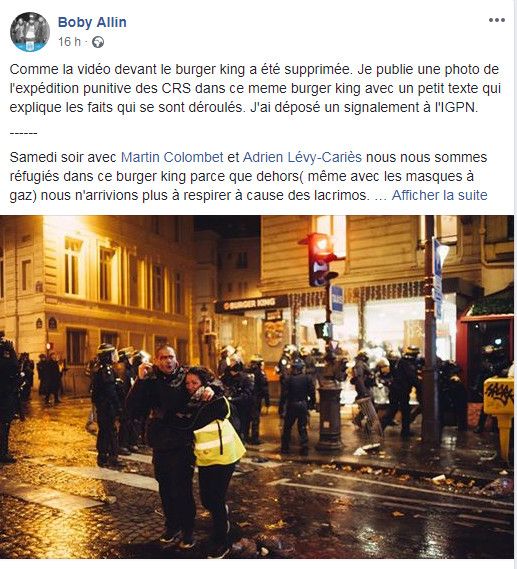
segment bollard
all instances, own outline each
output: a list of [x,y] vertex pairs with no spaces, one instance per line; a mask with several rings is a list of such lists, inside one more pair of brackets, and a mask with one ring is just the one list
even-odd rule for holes
[[320,438],[315,448],[319,451],[328,452],[340,451],[343,446],[341,439],[340,392],[341,394],[341,386],[334,382],[322,382],[321,387],[318,389],[320,397]]
[[510,435],[510,430],[513,418],[514,408],[514,379],[510,378],[492,377],[484,381],[484,410],[486,414],[495,415],[498,421],[500,448],[500,453],[503,460],[508,462]]

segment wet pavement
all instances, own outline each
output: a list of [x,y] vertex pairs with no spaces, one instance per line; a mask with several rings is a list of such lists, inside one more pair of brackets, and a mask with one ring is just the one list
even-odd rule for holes
[[[504,465],[493,459],[495,438],[491,432],[478,438],[470,432],[463,438],[447,433],[442,448],[424,452],[416,439],[402,443],[394,427],[376,455],[354,456],[353,451],[368,440],[343,417],[344,451],[337,456],[327,456],[312,450],[308,457],[278,455],[278,417],[272,413],[263,419],[264,445],[250,449],[231,482],[228,498],[232,523],[232,535],[236,543],[231,557],[253,557],[261,546],[265,557],[374,559],[381,558],[513,558],[513,496],[493,498],[478,493],[488,479],[493,480]],[[161,549],[157,541],[164,525],[148,449],[123,459],[123,466],[115,470],[96,467],[95,437],[84,429],[90,403],[85,400],[66,400],[57,407],[46,408],[35,398],[27,421],[12,423],[12,448],[18,459],[17,464],[0,466],[0,558],[204,558],[211,519],[198,503],[195,549],[185,552]],[[311,417],[311,448],[318,437],[317,417]],[[439,485],[428,479],[447,467],[446,480]]]

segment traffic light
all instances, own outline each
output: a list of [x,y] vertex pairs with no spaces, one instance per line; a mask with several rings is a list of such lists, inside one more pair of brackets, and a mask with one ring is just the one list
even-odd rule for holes
[[330,262],[336,260],[337,258],[333,251],[333,246],[331,238],[328,235],[320,233],[312,233],[307,238],[309,266],[309,285],[313,287],[325,286],[329,278],[333,278],[336,274],[330,272]]

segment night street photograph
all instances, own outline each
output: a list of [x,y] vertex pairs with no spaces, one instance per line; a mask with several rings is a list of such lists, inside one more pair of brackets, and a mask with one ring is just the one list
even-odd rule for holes
[[99,216],[0,216],[0,559],[257,559],[272,560],[317,559],[513,560],[514,556],[514,216],[397,215]]

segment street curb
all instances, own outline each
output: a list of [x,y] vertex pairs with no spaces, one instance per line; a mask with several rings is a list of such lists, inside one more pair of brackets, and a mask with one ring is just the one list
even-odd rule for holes
[[[498,477],[496,473],[488,472],[485,474],[478,472],[467,471],[455,468],[435,469],[429,468],[425,470],[409,467],[396,463],[388,463],[375,460],[375,455],[371,455],[370,460],[366,461],[366,457],[362,457],[357,459],[350,458],[336,457],[331,454],[320,456],[308,455],[310,456],[302,456],[294,454],[289,454],[284,458],[277,453],[269,452],[262,452],[258,450],[247,448],[247,453],[249,458],[254,458],[259,457],[278,462],[292,462],[304,464],[331,465],[344,467],[348,466],[356,470],[358,470],[364,467],[369,467],[375,470],[381,469],[384,471],[394,471],[394,475],[402,475],[406,474],[416,478],[432,478],[439,475],[444,475],[448,478],[452,478],[465,482],[475,481],[477,485],[484,485]],[[508,471],[509,475],[513,476],[513,470],[500,464],[496,470],[504,469]]]

